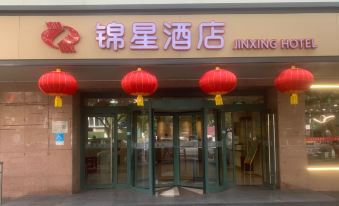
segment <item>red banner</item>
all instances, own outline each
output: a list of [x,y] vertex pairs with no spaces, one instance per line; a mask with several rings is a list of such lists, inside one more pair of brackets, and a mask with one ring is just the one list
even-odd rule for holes
[[307,137],[306,136],[305,141],[309,142],[313,141],[314,142],[330,142],[339,141],[339,137]]

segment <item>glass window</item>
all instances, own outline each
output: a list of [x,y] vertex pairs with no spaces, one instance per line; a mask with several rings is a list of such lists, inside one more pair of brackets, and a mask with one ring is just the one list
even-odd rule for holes
[[[136,98],[135,100],[132,96],[131,98],[87,98],[85,102],[85,106],[92,107],[108,107],[127,106],[132,105],[136,103]],[[224,104],[239,104],[237,105],[246,104],[264,104],[264,97],[262,96],[224,96],[223,99]],[[214,98],[215,97],[211,97],[207,99],[210,101],[215,101]],[[172,98],[163,98],[163,100],[172,100]],[[147,98],[144,98],[145,103],[146,102],[150,100]]]
[[[226,104],[264,104],[264,97],[262,96],[224,96],[223,99],[223,103]],[[214,100],[215,99],[211,100],[214,101]]]
[[174,158],[173,141],[174,137],[173,132],[173,116],[167,115],[155,115],[154,118],[155,136],[154,150],[155,154],[155,178],[156,186],[160,186],[169,185],[173,184],[174,178]]
[[118,170],[117,181],[119,184],[123,184],[127,183],[127,132],[128,118],[127,114],[118,114],[117,117],[117,134],[118,140],[117,155],[117,164]]
[[202,139],[203,130],[202,127],[202,116],[199,114],[184,114],[179,116],[179,151],[180,155],[179,159],[180,165],[180,182],[182,186],[187,186],[199,188],[202,188],[203,184],[203,159],[202,152],[203,154]]
[[[85,106],[94,107],[110,107],[123,106],[127,106],[131,104],[135,104],[136,102],[136,100],[132,98],[87,98],[85,102]],[[144,101],[147,101],[147,99],[144,99]]]
[[217,155],[221,152],[219,150],[218,145],[220,145],[217,134],[216,126],[217,122],[216,116],[216,112],[212,111],[208,111],[207,121],[208,125],[207,126],[207,140],[206,138],[208,149],[208,177],[208,181],[212,183],[218,183],[218,185],[221,181],[217,178],[222,176],[222,173],[218,175],[219,171],[218,159],[220,159],[219,155]]
[[262,136],[261,121],[261,116],[259,112],[232,112],[233,132],[233,165],[235,173],[235,177],[234,178],[237,185],[262,185],[262,172],[263,165],[262,156],[260,150],[260,146],[263,140]]
[[141,188],[148,189],[150,185],[149,184],[149,143],[151,131],[150,130],[150,122],[148,113],[143,111],[144,112],[138,112],[134,113],[134,124],[136,130],[134,134],[132,139],[133,143],[133,156],[134,176],[134,186]]
[[305,126],[306,138],[305,140],[309,164],[313,165],[324,164],[339,162],[339,107],[338,109],[339,101],[339,92],[311,92],[306,94],[305,109]]
[[[112,133],[114,129],[114,121],[113,117],[88,117],[88,126],[87,137],[85,147],[85,161],[86,165],[85,176],[86,183],[89,185],[112,184],[112,155],[114,152],[112,147],[113,143]],[[91,120],[95,119],[102,122],[103,127],[98,128],[94,127],[91,127]]]
[[232,182],[235,180],[233,180],[234,174],[233,176],[234,169],[233,150],[233,137],[232,120],[232,116],[231,112],[226,112],[224,113],[225,117],[225,121],[226,137],[226,157],[228,180]]

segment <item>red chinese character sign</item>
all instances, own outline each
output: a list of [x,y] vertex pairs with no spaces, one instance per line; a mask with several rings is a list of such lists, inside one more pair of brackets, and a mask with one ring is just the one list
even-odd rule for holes
[[[80,40],[80,36],[79,34],[73,27],[61,24],[60,22],[48,22],[46,23],[47,27],[47,30],[43,31],[41,35],[41,39],[49,46],[55,49],[59,50],[63,53],[76,53],[75,46]],[[56,38],[62,34],[62,33],[67,32],[67,36],[66,36],[57,43],[54,42]]]
[[55,71],[49,72],[45,74],[42,75],[39,79],[38,85],[41,91],[48,95],[53,96],[55,96],[55,100],[54,104],[55,108],[62,107],[62,100],[61,96],[70,95],[72,95],[76,93],[78,87],[77,82],[77,80],[70,74],[66,72],[64,72],[59,69]]
[[158,82],[156,77],[152,74],[139,68],[135,71],[130,72],[124,76],[121,82],[122,89],[128,94],[130,95],[137,96],[137,106],[144,106],[143,96],[147,96],[151,95],[157,90],[158,86]]
[[223,101],[221,95],[229,93],[235,89],[237,84],[237,78],[235,74],[231,72],[224,69],[219,69],[221,68],[217,67],[213,70],[207,71],[207,72],[203,74],[199,81],[199,85],[202,90],[206,93],[210,95],[215,95],[215,104],[218,105],[223,105]]
[[309,71],[305,69],[299,68],[293,66],[290,68],[282,71],[276,78],[274,82],[276,88],[281,92],[287,93],[291,93],[290,100],[290,104],[294,105],[298,104],[298,93],[306,91],[309,89],[314,80],[313,74]]
[[[170,48],[177,51],[186,51],[192,48],[193,43],[197,44],[196,50],[204,49],[202,48],[213,50],[224,49],[224,22],[219,22],[212,21],[208,22],[203,22],[198,25],[197,28],[193,28],[192,22],[164,22],[162,26],[162,33],[157,35],[157,24],[153,22],[136,22],[131,25],[132,34],[130,39],[125,39],[125,26],[122,24],[117,22],[113,22],[106,25],[97,23],[96,28],[96,38],[99,48],[104,49],[111,49],[116,52],[125,48],[126,42],[130,44],[127,48],[131,50],[156,50],[160,49],[167,50]],[[192,42],[192,29],[198,30],[198,42]],[[163,35],[166,39],[164,43],[158,43],[158,35]]]

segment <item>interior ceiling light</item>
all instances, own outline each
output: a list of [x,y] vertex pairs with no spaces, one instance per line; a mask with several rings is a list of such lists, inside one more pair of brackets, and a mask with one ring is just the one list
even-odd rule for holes
[[339,167],[308,167],[307,170],[310,171],[339,171]]
[[327,115],[321,115],[320,117],[322,118],[320,120],[316,118],[313,118],[314,121],[321,124],[328,122],[334,119],[335,117],[335,115],[331,115],[325,116]]
[[312,84],[310,88],[313,89],[339,89],[339,84]]

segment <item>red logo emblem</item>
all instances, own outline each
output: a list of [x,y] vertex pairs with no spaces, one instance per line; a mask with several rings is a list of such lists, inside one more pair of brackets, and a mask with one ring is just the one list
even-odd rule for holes
[[[59,50],[63,53],[75,53],[76,51],[74,47],[80,40],[80,36],[78,32],[73,28],[69,26],[63,25],[59,22],[48,22],[46,23],[47,27],[47,30],[43,31],[41,35],[41,38],[45,43],[51,47]],[[56,44],[55,45],[54,41],[61,33],[66,32],[64,31],[68,32],[67,36],[61,40]]]

